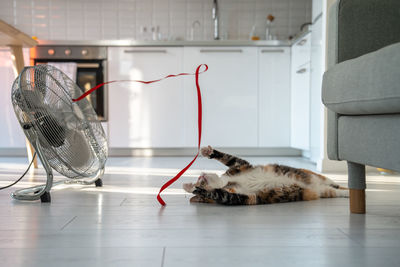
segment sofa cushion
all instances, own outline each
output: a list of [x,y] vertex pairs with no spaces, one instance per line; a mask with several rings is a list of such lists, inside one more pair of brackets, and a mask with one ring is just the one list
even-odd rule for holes
[[352,59],[365,54],[395,43],[400,42],[400,0],[340,0],[339,4],[338,19],[338,62],[342,62],[346,60]]
[[399,140],[400,128],[400,115],[396,114],[386,115],[354,116],[339,116],[338,121],[338,141],[337,139],[339,159],[357,163],[399,171],[400,171],[400,144]]
[[328,109],[340,114],[356,115],[400,113],[400,43],[397,43],[354,59],[345,61],[336,65],[325,72],[323,79],[322,92],[322,100]]

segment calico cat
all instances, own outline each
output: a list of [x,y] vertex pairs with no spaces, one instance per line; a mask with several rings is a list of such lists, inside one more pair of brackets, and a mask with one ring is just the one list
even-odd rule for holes
[[314,200],[322,198],[348,197],[349,193],[347,188],[342,187],[326,177],[308,170],[294,168],[282,165],[274,164],[262,166],[254,166],[245,160],[239,158],[216,150],[209,146],[201,148],[201,154],[205,157],[218,160],[229,168],[225,173],[220,176],[213,173],[202,173],[195,184],[189,183],[183,185],[184,190],[195,195],[190,201],[192,202],[213,203],[228,205],[249,205],[266,204],[307,200]]

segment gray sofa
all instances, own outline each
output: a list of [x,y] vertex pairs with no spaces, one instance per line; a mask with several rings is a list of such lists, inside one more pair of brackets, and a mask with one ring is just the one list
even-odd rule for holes
[[400,0],[339,0],[330,8],[328,26],[328,68],[323,77],[322,100],[328,111],[328,128],[327,147],[328,157],[333,160],[346,160],[348,165],[348,185],[350,189],[350,209],[352,213],[365,213],[365,165],[369,165],[397,171],[400,171]]

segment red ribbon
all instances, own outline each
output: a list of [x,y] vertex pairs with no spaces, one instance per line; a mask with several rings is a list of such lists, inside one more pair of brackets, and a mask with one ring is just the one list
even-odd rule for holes
[[[198,109],[198,142],[197,153],[191,162],[184,168],[174,177],[168,181],[161,187],[159,192],[157,196],[157,199],[161,205],[165,206],[166,204],[160,195],[163,191],[180,178],[191,166],[195,161],[199,155],[201,143],[202,125],[202,103],[201,92],[199,82],[199,74],[206,72],[208,70],[208,66],[205,64],[200,64],[197,68],[195,73],[182,73],[169,75],[164,77],[160,79],[150,81],[134,80],[117,80],[105,82],[95,86],[77,98],[72,100],[74,102],[79,101],[96,90],[105,85],[116,82],[137,82],[145,84],[149,84],[161,81],[165,79],[175,77],[189,75],[195,75],[195,82],[197,91]],[[202,71],[199,71],[203,65],[206,68]]]

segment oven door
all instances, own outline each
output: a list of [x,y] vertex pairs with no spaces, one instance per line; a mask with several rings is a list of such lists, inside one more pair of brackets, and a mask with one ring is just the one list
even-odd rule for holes
[[[104,65],[102,61],[96,62],[77,62],[77,71],[76,82],[80,88],[86,92],[97,85],[104,82]],[[100,121],[107,121],[106,96],[105,87],[103,86],[95,91],[87,97],[89,101],[92,105],[97,114]]]

